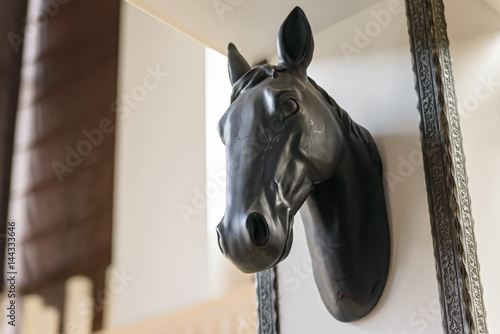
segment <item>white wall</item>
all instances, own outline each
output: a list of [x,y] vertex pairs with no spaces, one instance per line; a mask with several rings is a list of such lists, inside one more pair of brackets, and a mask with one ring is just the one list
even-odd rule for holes
[[[205,162],[204,47],[127,4],[122,2],[121,35],[118,96],[130,95],[129,107],[126,100],[118,100],[118,121],[116,168],[116,176],[113,259],[114,268],[134,277],[123,289],[113,295],[109,325],[114,328],[136,323],[197,302],[207,297],[206,215],[203,205],[194,213],[188,209],[192,204],[197,190],[203,192],[205,188]],[[169,73],[155,82],[149,73],[156,70]],[[180,209],[188,210],[182,215]]]
[[498,178],[498,169],[500,165],[500,134],[499,130],[500,122],[500,15],[482,1],[462,0],[445,1],[445,13],[447,21],[451,55],[453,59],[453,68],[460,118],[467,172],[468,173],[472,215],[475,222],[475,230],[480,268],[480,274],[483,286],[488,329],[490,333],[500,333],[500,287],[498,283],[500,253],[498,246],[500,231],[498,206],[500,202],[500,182]]
[[[372,313],[362,320],[347,324],[336,321],[322,304],[313,279],[302,223],[297,214],[292,250],[288,258],[278,266],[280,313],[280,325],[282,333],[291,334],[364,333],[397,334],[422,333],[442,333],[441,319],[424,176],[421,158],[418,115],[407,29],[406,15],[402,1],[383,1],[375,6],[315,35],[315,54],[308,73],[321,86],[348,112],[354,120],[368,129],[376,140],[383,162],[386,175],[391,182],[385,183],[387,205],[391,227],[392,249],[391,266],[387,285],[379,303]],[[389,13],[377,21],[371,11]],[[369,32],[364,40],[361,36],[358,29]]]

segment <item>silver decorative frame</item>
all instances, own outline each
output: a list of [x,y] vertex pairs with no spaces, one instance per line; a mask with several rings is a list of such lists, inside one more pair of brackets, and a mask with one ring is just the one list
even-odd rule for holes
[[[482,292],[470,204],[470,200],[456,99],[443,4],[443,0],[405,0],[416,90],[418,95],[422,148],[437,277],[442,313],[443,334],[488,334]],[[279,334],[276,269],[274,268],[257,274],[258,317],[259,321],[258,334]]]
[[279,334],[278,306],[277,295],[277,270],[275,266],[273,268],[260,272],[256,274],[256,281],[257,297],[258,301],[257,305],[258,315],[258,321],[257,334]]
[[443,4],[443,0],[406,0],[406,4],[410,39],[419,109],[422,146],[435,258],[442,313],[443,333],[464,334],[487,334],[485,315],[474,234],[461,134],[456,99]]

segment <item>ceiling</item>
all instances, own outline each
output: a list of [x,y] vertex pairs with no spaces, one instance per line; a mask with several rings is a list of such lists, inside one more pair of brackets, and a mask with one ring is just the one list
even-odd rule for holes
[[500,0],[484,0],[486,3],[498,13],[500,13]]
[[277,33],[281,24],[291,10],[296,6],[300,6],[306,14],[315,34],[381,1],[379,0],[297,0],[293,1],[285,0],[125,0],[163,22],[186,34],[207,46],[225,54],[228,43],[233,42],[251,65],[268,58],[276,53],[276,43]]

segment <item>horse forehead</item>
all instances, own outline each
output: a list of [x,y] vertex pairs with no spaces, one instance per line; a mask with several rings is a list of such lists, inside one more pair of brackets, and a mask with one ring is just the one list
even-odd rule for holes
[[226,112],[225,116],[234,121],[230,124],[240,123],[238,122],[233,122],[237,119],[242,120],[241,114],[250,112],[253,114],[251,118],[253,119],[262,117],[271,116],[276,106],[274,101],[284,94],[291,93],[293,94],[289,94],[298,97],[302,95],[307,89],[307,85],[292,74],[284,73],[275,78],[270,77],[263,83],[246,91],[237,98],[230,106]]
[[275,90],[279,91],[284,90],[290,90],[303,91],[306,87],[305,83],[301,80],[297,76],[290,73],[279,73],[281,74],[269,81],[269,86]]

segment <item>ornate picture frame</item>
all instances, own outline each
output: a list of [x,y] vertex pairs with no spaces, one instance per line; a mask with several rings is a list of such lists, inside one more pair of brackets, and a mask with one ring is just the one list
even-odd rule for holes
[[[442,317],[443,334],[487,334],[485,314],[470,204],[470,200],[456,99],[444,10],[443,0],[405,0],[415,83],[418,100],[422,148],[432,235]],[[258,304],[258,334],[279,334],[279,327],[276,268],[257,273],[256,281]]]
[[444,333],[487,333],[484,308],[470,204],[470,200],[456,99],[444,10],[443,0],[406,0],[409,31],[420,117],[421,136],[434,250]]

